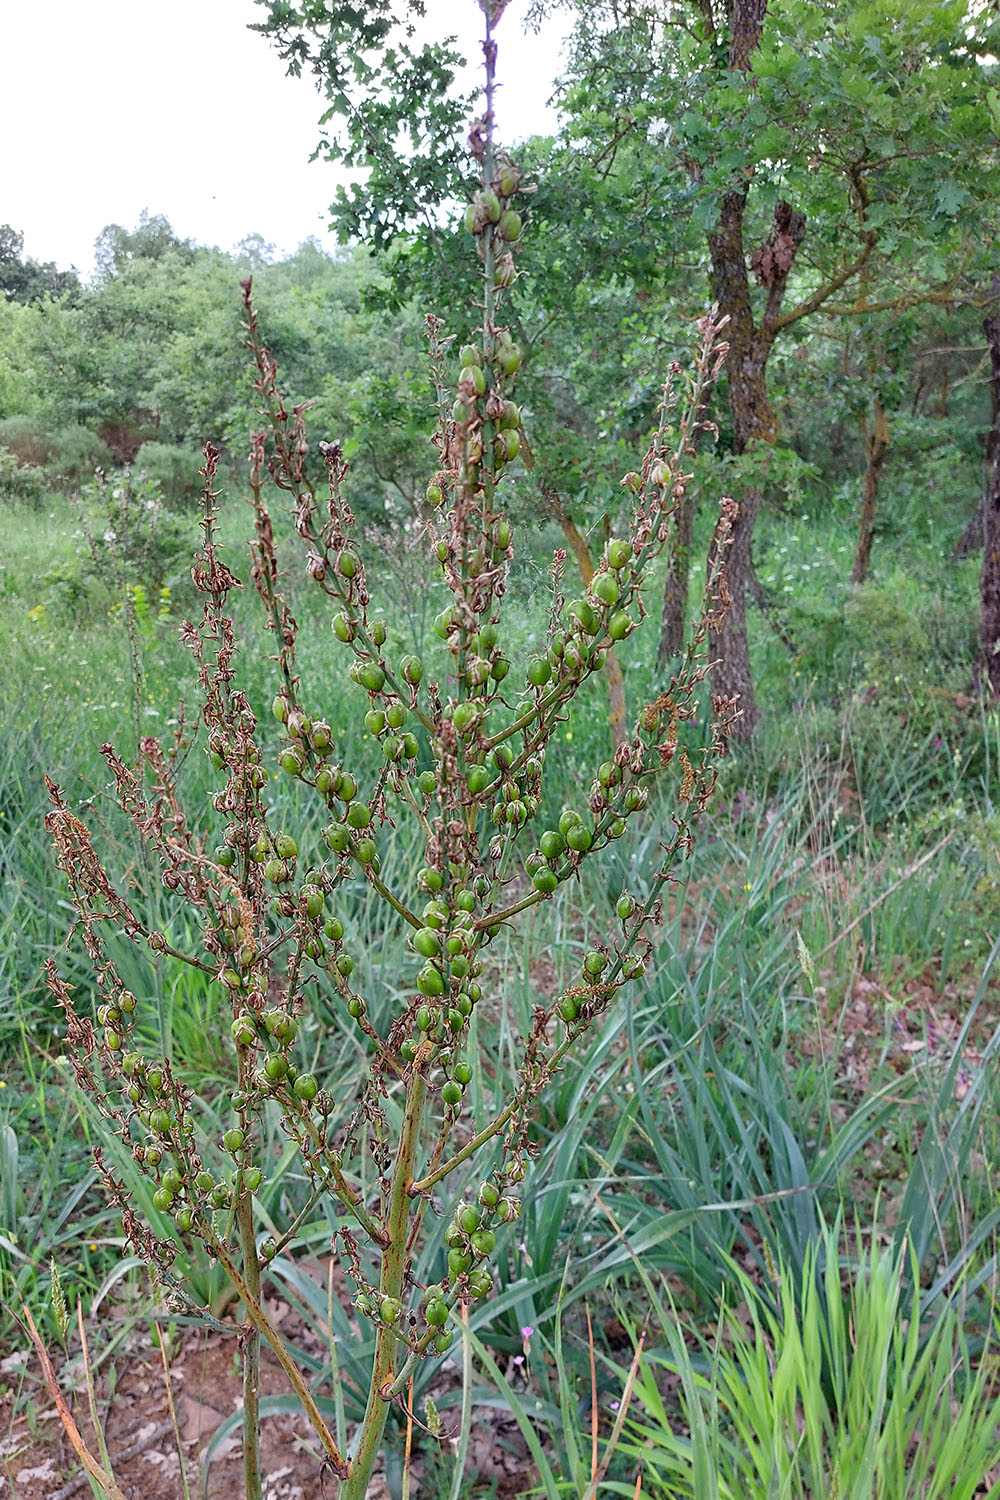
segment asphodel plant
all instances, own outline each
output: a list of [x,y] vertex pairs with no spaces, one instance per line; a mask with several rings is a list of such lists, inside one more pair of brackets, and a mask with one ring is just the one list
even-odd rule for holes
[[[243,1307],[244,1467],[247,1500],[260,1497],[258,1390],[261,1337],[271,1345],[314,1428],[343,1500],[365,1496],[392,1403],[403,1404],[416,1362],[445,1355],[464,1304],[490,1298],[498,1239],[519,1213],[533,1103],[573,1049],[644,968],[663,885],[690,846],[692,825],[711,797],[731,704],[716,701],[707,750],[686,751],[681,727],[703,710],[707,629],[725,607],[724,558],[732,506],[724,501],[701,613],[679,668],[608,763],[595,767],[588,802],[539,827],[546,762],[575,695],[644,617],[642,595],[682,494],[705,389],[726,354],[717,323],[706,317],[689,371],[672,370],[656,431],[639,469],[623,478],[629,519],[608,543],[587,594],[565,600],[556,560],[546,648],[516,667],[507,648],[503,603],[514,538],[502,504],[504,477],[518,459],[523,431],[515,390],[522,353],[501,318],[522,241],[519,168],[492,146],[494,36],[487,16],[485,114],[470,134],[482,181],[465,219],[483,266],[482,331],[453,358],[440,320],[427,320],[441,397],[436,460],[428,463],[426,548],[447,589],[433,660],[393,652],[376,613],[344,488],[348,470],[336,443],[319,443],[328,481],[322,496],[307,481],[308,439],[302,410],[286,410],[246,283],[247,330],[264,424],[252,437],[249,490],[256,521],[251,570],[277,651],[273,717],[257,714],[239,685],[239,656],[226,599],[241,584],[220,555],[215,526],[217,451],[205,448],[203,544],[192,571],[204,614],[181,631],[198,664],[203,744],[217,782],[210,812],[182,808],[173,747],[146,737],[134,765],[104,745],[119,800],[159,877],[200,933],[196,943],[153,929],[124,875],[115,880],[102,865],[89,831],[54,784],[49,822],[100,993],[95,1025],[51,962],[48,982],[65,1008],[74,1073],[149,1184],[158,1217],[147,1224],[105,1151],[95,1155],[132,1247],[169,1286],[178,1254],[200,1242],[229,1277]],[[341,1226],[333,1242],[356,1317],[374,1325],[374,1352],[364,1417],[341,1447],[266,1307],[263,1290],[274,1256],[293,1243],[300,1217],[275,1244],[257,1208],[263,1182],[277,1164],[261,1151],[261,1118],[277,1109],[316,1202],[326,1196]],[[577,878],[583,865],[657,817],[663,830],[661,870],[647,891],[622,890],[607,915],[607,940],[586,952],[574,984],[538,999],[510,1089],[484,1127],[472,1130],[462,1104],[474,1067],[469,1018],[493,1018],[504,1005],[504,971],[488,962],[489,942]],[[225,1128],[211,1134],[175,1059],[138,1042],[142,1003],[121,981],[114,945],[124,939],[145,948],[158,965],[190,964],[212,979],[233,1062]],[[297,668],[295,622],[282,591],[267,499],[272,486],[290,498],[307,574],[328,601],[331,631],[382,759],[376,774],[342,763],[332,728]],[[357,880],[397,940],[405,993],[386,1024],[384,998],[364,993],[338,912],[338,893]],[[343,1083],[306,1071],[300,1046],[303,1016],[322,1027],[330,1006],[341,1008],[367,1061],[345,1122]],[[414,1272],[428,1211],[479,1160],[489,1165],[451,1215],[440,1281],[421,1286]],[[307,849],[282,825],[272,777],[291,778],[323,807],[323,836]],[[383,871],[381,847],[390,827],[413,827],[423,855],[403,876]]]

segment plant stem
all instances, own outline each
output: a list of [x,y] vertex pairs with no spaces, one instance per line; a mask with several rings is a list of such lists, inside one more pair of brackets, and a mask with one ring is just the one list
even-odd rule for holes
[[[414,1163],[422,1119],[426,1088],[422,1071],[426,1058],[418,1052],[409,1081],[391,1193],[387,1224],[388,1242],[382,1256],[379,1298],[401,1299],[406,1262],[407,1234]],[[386,1395],[394,1379],[398,1339],[393,1327],[379,1321],[368,1401],[356,1452],[351,1462],[347,1479],[341,1485],[340,1500],[365,1500],[372,1471],[381,1443],[390,1402]]]
[[324,1420],[308,1387],[278,1332],[268,1320],[259,1296],[253,1294],[221,1241],[206,1236],[206,1242],[210,1243],[214,1253],[244,1302],[251,1321],[267,1340],[275,1354],[338,1475],[346,1473],[347,1466]]
[[[259,1390],[260,1366],[260,1329],[252,1320],[250,1304],[246,1305],[248,1327],[243,1339],[243,1412],[242,1435],[246,1500],[262,1500],[260,1464]],[[256,1301],[260,1303],[260,1271],[254,1236],[252,1196],[245,1188],[241,1188],[237,1209],[244,1273],[247,1289]]]

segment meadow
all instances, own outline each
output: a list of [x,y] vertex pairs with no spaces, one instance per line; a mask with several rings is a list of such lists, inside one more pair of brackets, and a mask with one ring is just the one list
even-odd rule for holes
[[[466,1305],[453,1353],[415,1368],[407,1422],[391,1412],[383,1481],[390,1495],[890,1496],[1000,1494],[994,1376],[998,1013],[995,974],[1000,715],[972,690],[977,560],[950,561],[939,540],[961,524],[955,493],[977,484],[972,461],[930,498],[902,453],[870,583],[846,584],[854,526],[850,498],[803,486],[792,505],[763,517],[757,567],[781,620],[750,614],[764,729],[751,745],[730,745],[711,804],[669,891],[646,971],[597,1022],[535,1106],[519,1220],[498,1232],[492,1295]],[[90,1152],[105,1127],[68,1067],[64,1019],[41,977],[54,952],[82,1010],[100,1003],[44,826],[47,776],[96,828],[101,858],[150,903],[159,903],[97,748],[112,739],[128,761],[140,737],[177,735],[185,800],[211,823],[212,770],[196,717],[199,683],[178,627],[198,606],[189,581],[198,510],[166,506],[136,526],[133,552],[107,541],[109,498],[44,494],[0,497],[2,687],[0,1225],[5,1474],[14,1494],[33,1500],[28,1458],[51,1433],[51,1404],[23,1332],[30,1312],[66,1389],[90,1385],[94,1430],[112,1424],[131,1370],[161,1345],[166,1374],[210,1327],[231,1326],[237,1311],[218,1266],[187,1246],[173,1272],[190,1301],[151,1287],[98,1183]],[[609,899],[652,878],[671,809],[653,799],[620,844],[610,844],[486,953],[503,1004],[473,1018],[476,1057],[464,1104],[477,1127],[516,1084],[517,1048],[538,1004],[562,991],[607,928]],[[298,1227],[263,1273],[269,1305],[282,1308],[309,1388],[341,1436],[359,1419],[373,1335],[345,1300],[329,1252],[332,1217],[314,1198],[274,1106],[264,1112],[259,1210],[275,1241]],[[166,1047],[203,1120],[223,1119],[228,1081],[216,982],[194,970],[121,951],[121,977],[143,1001],[142,1043]],[[328,611],[303,578],[288,517],[278,521],[277,549],[299,626],[298,663],[348,762],[374,768],[379,754],[330,636]],[[416,534],[371,540],[369,573],[392,597],[387,649],[424,654],[439,605]],[[549,749],[543,820],[586,798],[584,779],[611,748],[603,683],[587,682]],[[555,528],[523,524],[509,580],[507,653],[518,674],[546,634],[546,559],[561,539]],[[362,993],[392,998],[399,988],[397,938],[356,880],[337,897]],[[330,1007],[317,1006],[295,1044],[314,1076],[349,1099],[368,1067],[355,1030]],[[235,603],[238,674],[259,719],[271,722],[275,649],[248,588]],[[196,1451],[176,1427],[179,1465],[146,1494],[209,1494],[233,1420]],[[250,516],[238,476],[224,482],[219,522],[226,561],[245,578]],[[292,778],[268,783],[275,823],[316,844],[322,817]],[[621,646],[630,714],[662,687],[647,631]],[[422,852],[401,834],[382,849],[385,880],[407,883]],[[441,1275],[447,1201],[421,1250],[420,1281]],[[289,1413],[286,1395],[262,1397],[265,1432]],[[186,918],[176,906],[158,913],[176,943]],[[707,539],[713,499],[705,486],[695,526]]]

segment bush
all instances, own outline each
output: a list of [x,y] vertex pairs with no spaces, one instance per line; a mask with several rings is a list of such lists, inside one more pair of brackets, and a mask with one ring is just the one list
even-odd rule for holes
[[0,445],[0,497],[18,500],[33,507],[41,507],[46,493],[45,477],[41,469],[33,464],[19,464],[16,455],[7,448]]
[[21,415],[0,421],[0,444],[15,456],[19,465],[44,466],[55,452],[50,436],[36,419]]
[[51,430],[33,417],[15,416],[0,422],[0,441],[22,467],[28,466],[43,469],[52,480],[67,482],[73,486],[92,478],[96,469],[111,465],[111,453],[98,436],[78,423]]
[[203,457],[181,446],[157,442],[145,442],[139,450],[133,465],[162,495],[168,508],[175,509],[197,501],[201,488],[199,473]]
[[66,482],[73,487],[93,479],[96,469],[106,469],[112,462],[110,451],[95,433],[78,424],[55,430],[51,435],[54,452],[46,465],[47,471],[58,480]]

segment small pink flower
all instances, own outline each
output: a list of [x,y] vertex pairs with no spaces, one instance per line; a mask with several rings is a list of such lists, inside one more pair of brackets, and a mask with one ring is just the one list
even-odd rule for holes
[[535,1330],[531,1325],[523,1325],[520,1330],[522,1338],[527,1342],[533,1335]]

